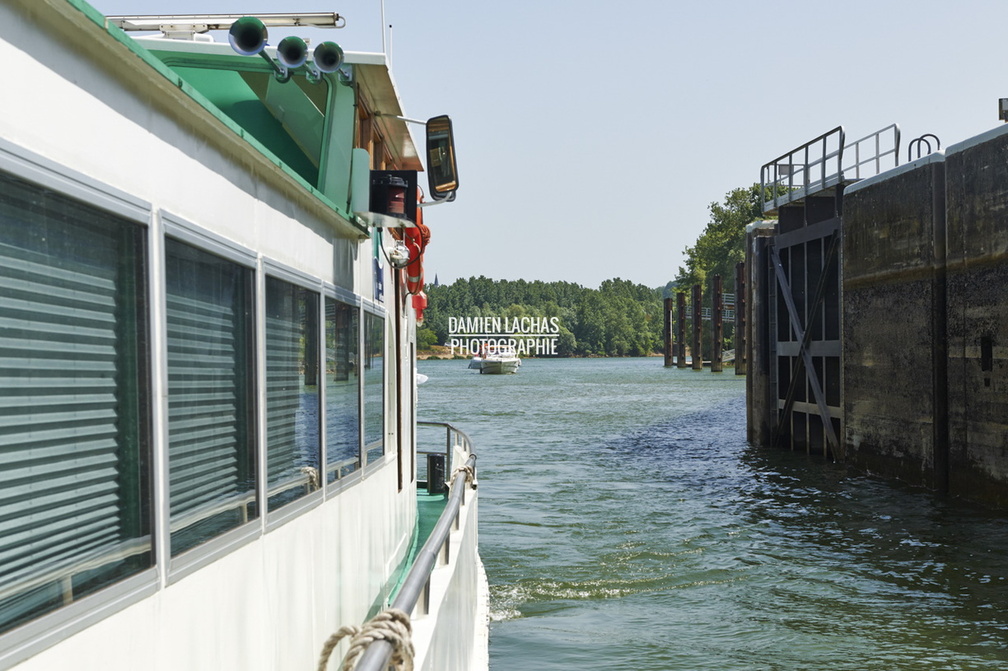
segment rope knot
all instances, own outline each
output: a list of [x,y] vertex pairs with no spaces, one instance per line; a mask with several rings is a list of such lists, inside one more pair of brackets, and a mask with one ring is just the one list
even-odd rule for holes
[[350,646],[339,671],[352,671],[359,657],[373,641],[386,640],[392,645],[393,651],[390,663],[395,670],[412,671],[414,650],[411,638],[412,630],[409,615],[399,609],[387,608],[381,612],[361,627],[353,626],[342,626],[326,640],[322,650],[317,671],[326,671],[329,659],[337,644],[345,637],[350,636]]

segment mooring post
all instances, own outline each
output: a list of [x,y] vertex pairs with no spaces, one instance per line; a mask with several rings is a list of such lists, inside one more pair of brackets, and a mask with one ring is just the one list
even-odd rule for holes
[[677,313],[678,317],[677,330],[677,368],[686,368],[686,296],[685,292],[677,292]]
[[746,301],[745,262],[740,262],[736,264],[735,283],[735,299],[734,348],[735,354],[734,359],[735,375],[745,375],[747,363],[746,356],[746,323],[745,319]]
[[664,367],[671,367],[673,364],[673,342],[672,321],[673,299],[670,295],[669,297],[664,298]]
[[722,355],[723,320],[723,302],[722,279],[721,275],[713,275],[713,282],[712,313],[712,353],[711,372],[722,372],[723,368]]
[[692,313],[693,317],[692,332],[692,370],[702,370],[703,365],[702,348],[702,288],[700,284],[695,284],[692,289]]

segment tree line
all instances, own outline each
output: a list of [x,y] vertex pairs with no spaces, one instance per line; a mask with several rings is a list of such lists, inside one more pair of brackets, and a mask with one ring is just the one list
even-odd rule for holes
[[[675,278],[663,287],[653,288],[616,278],[604,281],[596,290],[575,283],[516,280],[493,280],[482,276],[460,279],[449,285],[428,285],[425,289],[428,299],[423,327],[417,332],[419,349],[427,349],[436,344],[447,345],[451,339],[449,318],[479,317],[557,319],[556,356],[642,356],[662,352],[664,333],[664,295],[673,296],[677,291],[689,292],[694,284],[701,284],[708,306],[714,275],[721,275],[725,292],[734,292],[735,265],[744,260],[746,225],[762,217],[762,204],[766,195],[759,183],[748,187],[734,189],[725,195],[723,202],[709,204],[710,219],[695,243],[684,250],[684,261]],[[704,330],[705,352],[710,345],[710,327]],[[725,336],[731,337],[731,327],[728,323]]]
[[662,290],[616,278],[604,281],[598,289],[587,288],[575,283],[516,280],[494,280],[482,276],[458,280],[448,285],[428,285],[425,290],[428,298],[424,324],[418,332],[418,347],[426,350],[432,345],[448,345],[453,334],[450,329],[450,318],[484,317],[505,319],[511,322],[528,318],[558,325],[555,350],[557,356],[644,356],[660,351],[663,335]]

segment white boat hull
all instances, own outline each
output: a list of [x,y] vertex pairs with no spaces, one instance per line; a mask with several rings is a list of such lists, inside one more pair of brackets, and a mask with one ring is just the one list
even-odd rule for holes
[[517,372],[521,364],[520,359],[484,359],[481,363],[480,370],[481,374],[512,374]]

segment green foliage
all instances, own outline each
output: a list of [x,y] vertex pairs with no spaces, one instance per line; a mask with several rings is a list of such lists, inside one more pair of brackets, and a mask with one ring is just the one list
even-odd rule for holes
[[420,350],[430,350],[433,346],[438,344],[438,340],[436,332],[429,328],[420,328],[417,332],[417,348]]
[[737,263],[744,261],[746,226],[762,217],[763,191],[758,183],[750,187],[736,189],[725,195],[724,203],[710,203],[710,220],[695,244],[685,249],[685,266],[680,266],[676,281],[678,287],[684,291],[695,284],[703,284],[705,293],[710,291],[713,275],[721,275],[725,290],[730,291],[734,285],[735,269]]
[[492,280],[482,276],[477,278],[460,279],[450,285],[429,286],[425,289],[428,299],[424,327],[436,333],[436,343],[444,344],[449,341],[449,317],[557,318],[559,330],[556,346],[558,356],[642,356],[660,351],[663,336],[662,291],[617,278],[605,281],[597,290],[566,282]]
[[[689,292],[691,285],[702,284],[705,297],[711,296],[713,275],[721,275],[725,292],[734,292],[735,264],[744,261],[745,226],[762,217],[763,194],[759,184],[727,193],[723,202],[710,204],[710,220],[695,244],[685,249],[685,265],[680,267],[675,281],[659,288],[651,288],[617,278],[605,280],[597,290],[566,282],[492,280],[483,276],[457,280],[454,284],[425,287],[428,298],[424,327],[418,335],[418,345],[424,350],[432,344],[449,342],[449,317],[556,318],[560,326],[557,348],[559,356],[640,356],[660,352],[663,341],[664,315],[663,297],[673,297],[676,291]],[[705,351],[710,352],[710,325],[705,324]],[[725,323],[725,337],[729,337],[732,325]]]
[[[705,303],[709,306],[713,288],[713,276],[720,275],[722,279],[722,290],[727,293],[735,293],[735,269],[737,264],[745,260],[746,226],[763,218],[762,205],[766,198],[762,188],[758,183],[746,188],[737,188],[728,193],[722,203],[710,203],[710,220],[694,245],[685,249],[685,265],[680,267],[675,283],[677,291],[686,292],[689,302],[693,285],[701,284]],[[703,351],[711,352],[711,328],[709,322],[703,325]],[[727,339],[735,327],[730,323],[724,323],[724,333]],[[671,292],[673,288],[666,286],[666,293]]]

